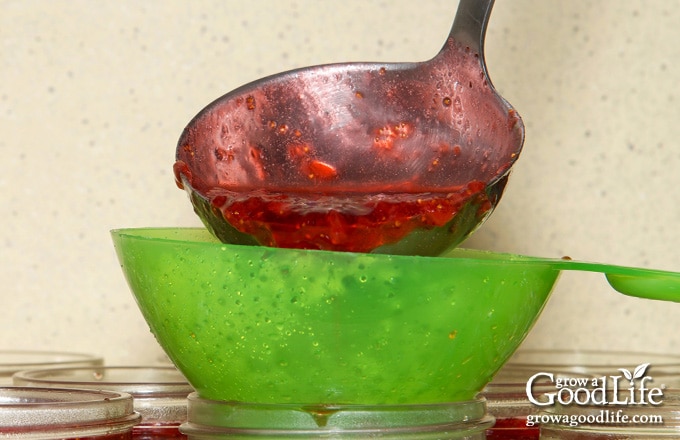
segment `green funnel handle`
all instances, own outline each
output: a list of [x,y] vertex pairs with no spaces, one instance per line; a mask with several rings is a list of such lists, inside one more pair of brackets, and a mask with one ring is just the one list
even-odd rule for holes
[[605,274],[610,285],[617,291],[626,295],[642,298],[676,302],[680,302],[680,274],[672,272],[664,272],[640,269],[631,269],[631,275],[608,273]]
[[555,259],[551,260],[557,269],[586,271],[603,273],[612,287],[620,293],[630,296],[647,299],[680,302],[680,273],[674,272],[614,265]]

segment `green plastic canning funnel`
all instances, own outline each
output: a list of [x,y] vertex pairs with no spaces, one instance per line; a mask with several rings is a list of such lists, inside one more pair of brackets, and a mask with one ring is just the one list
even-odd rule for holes
[[458,249],[442,257],[399,256],[231,245],[220,243],[205,229],[179,228],[152,229],[116,229],[112,235],[121,266],[142,313],[162,348],[203,398],[256,403],[288,403],[312,405],[435,403],[470,400],[482,389],[518,347],[538,317],[562,269],[606,271],[612,285],[623,293],[647,298],[680,300],[680,274]]

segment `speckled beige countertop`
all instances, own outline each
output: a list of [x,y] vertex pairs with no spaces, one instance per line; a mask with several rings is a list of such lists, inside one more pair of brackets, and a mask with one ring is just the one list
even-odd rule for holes
[[[294,67],[341,61],[417,61],[432,57],[444,42],[456,10],[456,1],[370,0],[152,1],[0,0],[0,151],[3,161],[0,177],[0,267],[2,318],[0,322],[0,348],[84,351],[103,355],[109,364],[153,363],[163,358],[127,288],[112,247],[109,230],[117,227],[199,225],[184,194],[173,185],[172,166],[177,138],[188,120],[212,99],[250,80]],[[680,143],[680,7],[665,0],[498,0],[487,35],[487,60],[494,85],[522,114],[528,131],[525,146],[500,206],[485,226],[466,242],[466,246],[542,256],[571,258],[680,271]],[[617,295],[598,274],[565,273],[525,346],[656,351],[680,354],[680,304],[647,301]]]

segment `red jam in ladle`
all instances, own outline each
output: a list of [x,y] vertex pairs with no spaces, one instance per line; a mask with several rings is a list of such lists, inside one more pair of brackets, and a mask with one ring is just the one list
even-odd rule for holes
[[327,65],[285,72],[250,83],[219,98],[200,112],[187,126],[178,143],[174,171],[178,185],[189,192],[196,211],[208,227],[224,242],[343,251],[436,254],[460,242],[488,216],[499,200],[511,167],[521,151],[524,130],[519,116],[505,100],[496,93],[486,73],[482,51],[484,32],[493,1],[463,0],[448,40],[437,56],[428,62],[383,64],[358,63]]

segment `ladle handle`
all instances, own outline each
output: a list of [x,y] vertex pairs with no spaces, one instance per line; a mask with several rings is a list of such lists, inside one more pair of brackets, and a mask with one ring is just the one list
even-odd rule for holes
[[483,53],[484,41],[489,18],[495,0],[460,0],[455,18],[450,32],[449,37],[466,46],[483,57]]

